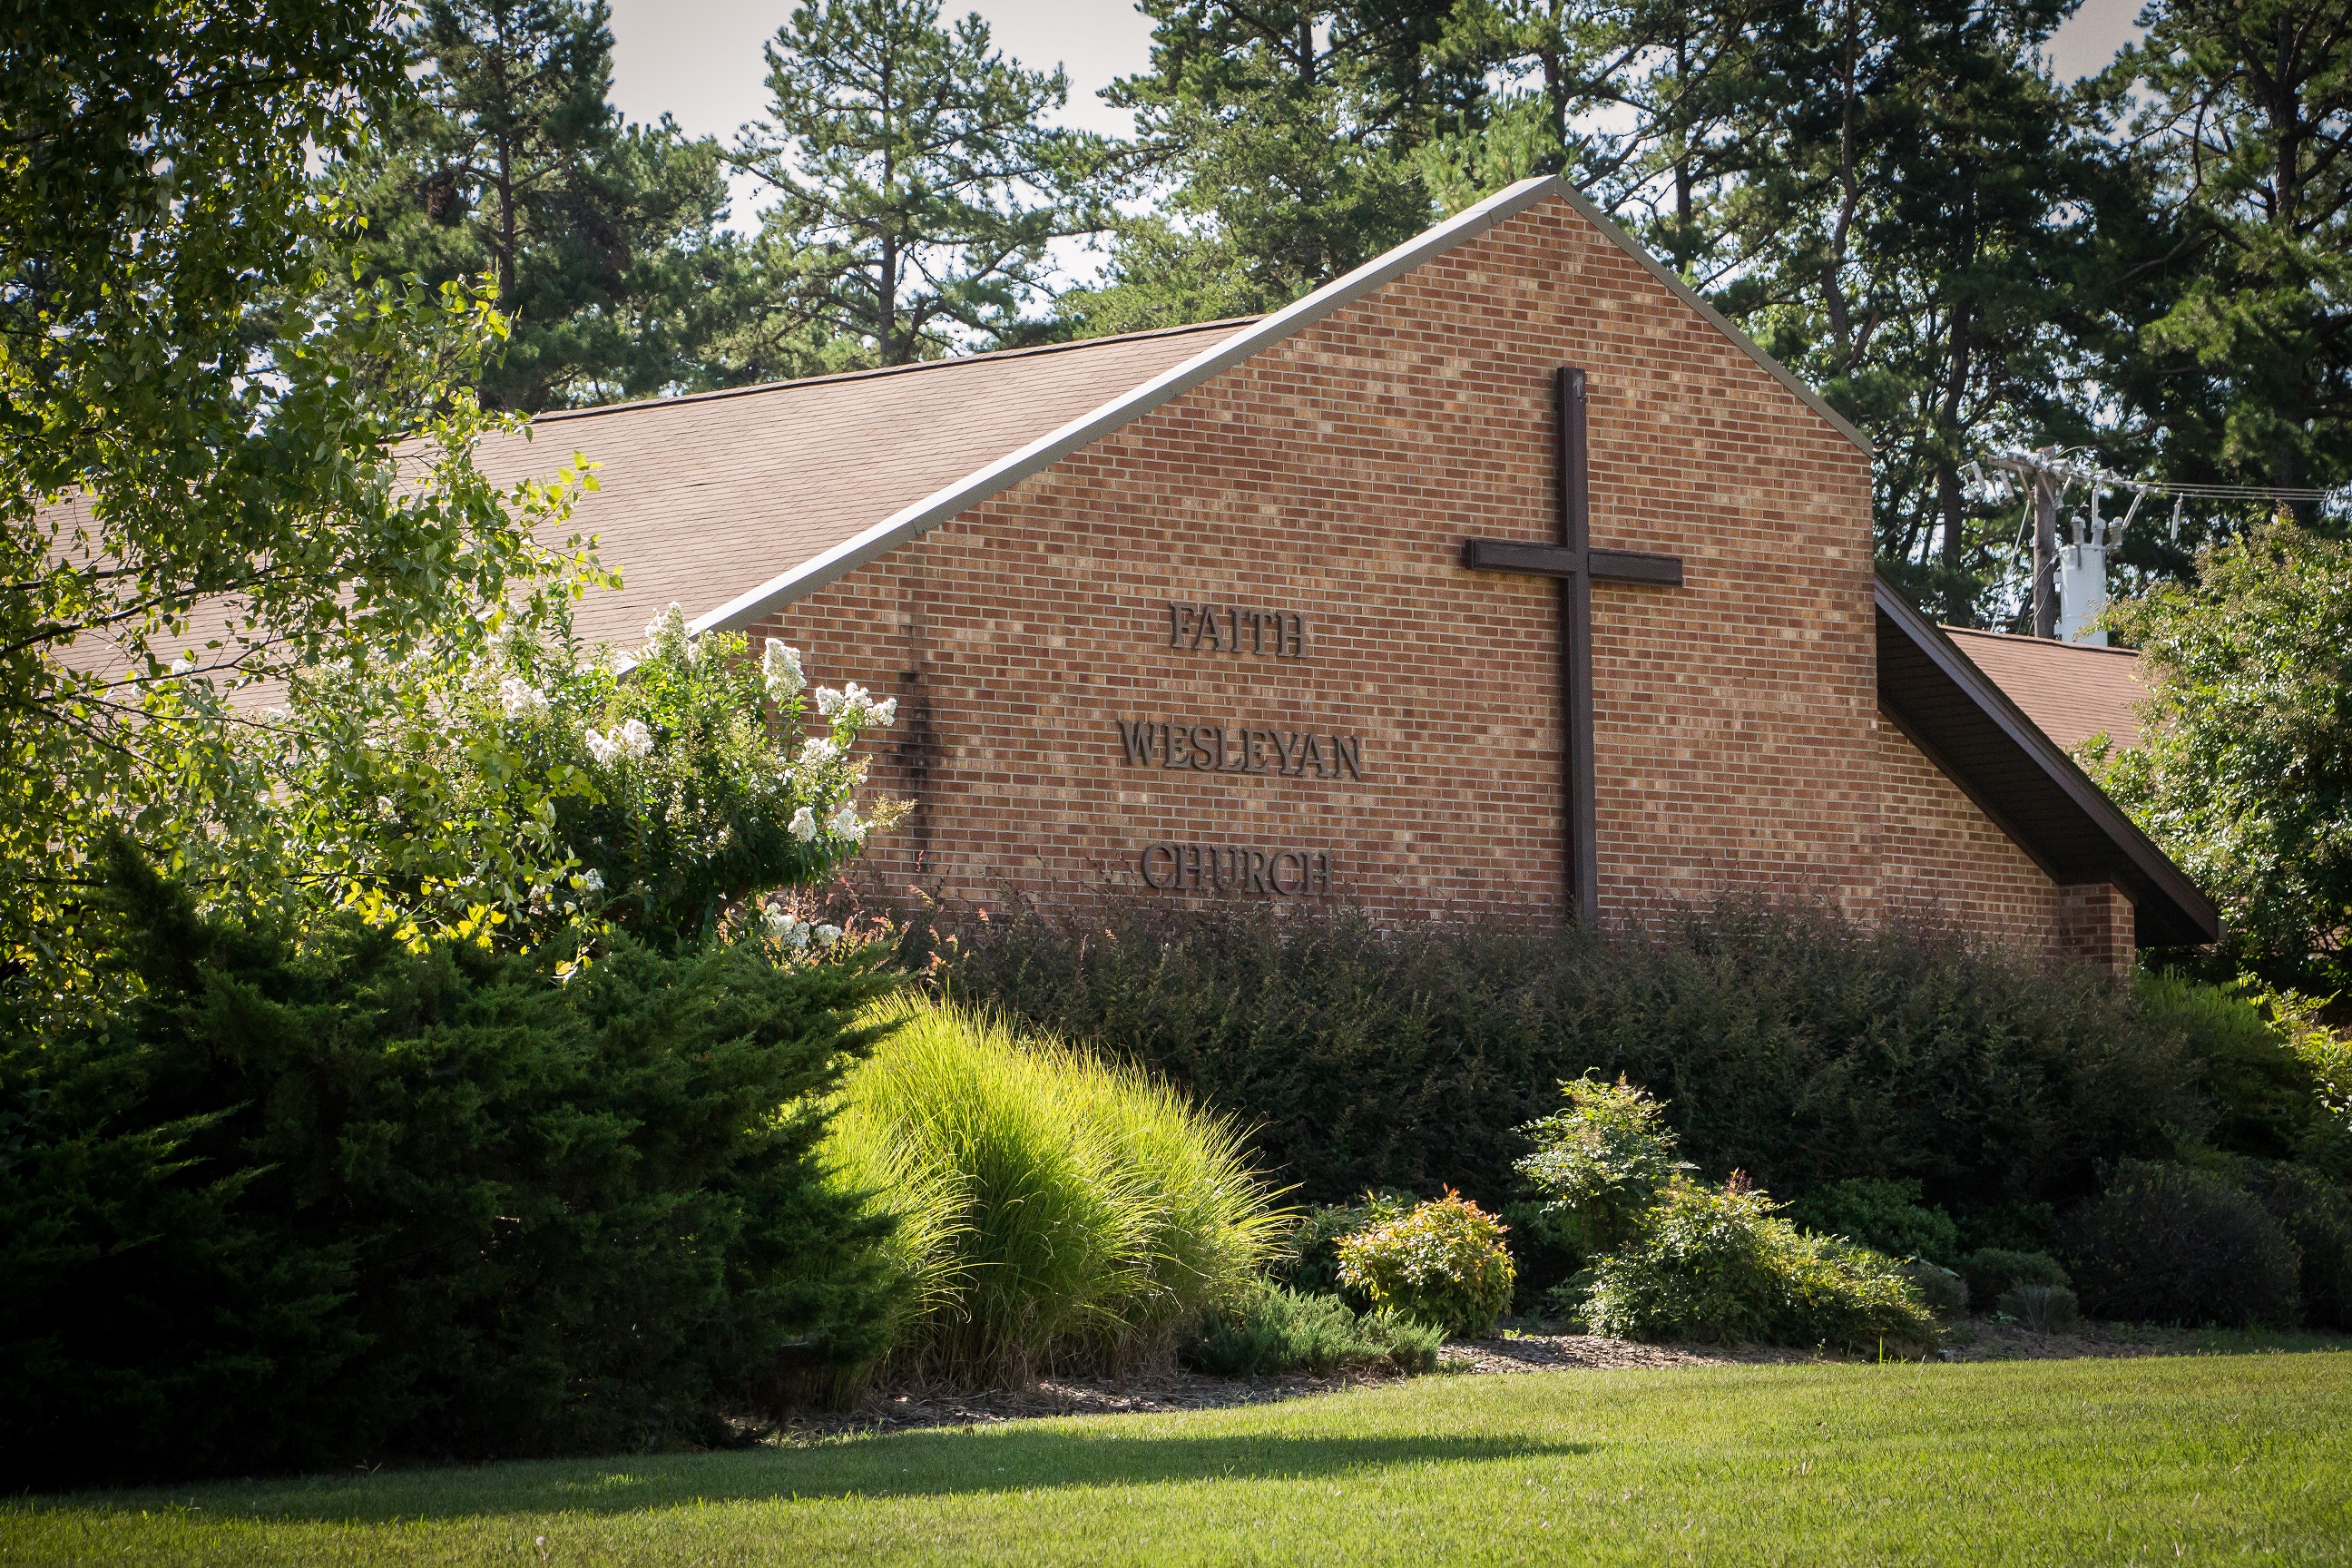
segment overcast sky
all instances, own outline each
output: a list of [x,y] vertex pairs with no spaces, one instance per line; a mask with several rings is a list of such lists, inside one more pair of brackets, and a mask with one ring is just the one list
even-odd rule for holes
[[[793,0],[610,0],[614,40],[613,100],[630,121],[651,121],[668,111],[689,135],[713,134],[731,144],[738,125],[760,116],[765,106],[763,46],[793,9]],[[952,17],[975,9],[992,24],[995,44],[1009,56],[1038,69],[1060,63],[1069,73],[1072,98],[1063,121],[1116,135],[1131,131],[1126,116],[1105,105],[1094,95],[1116,77],[1143,70],[1149,64],[1150,23],[1124,0],[949,0],[942,10]],[[2068,79],[2099,70],[2137,31],[2133,20],[2143,0],[2087,0],[2053,39],[2053,64]],[[739,198],[735,222],[747,227],[750,215]]]

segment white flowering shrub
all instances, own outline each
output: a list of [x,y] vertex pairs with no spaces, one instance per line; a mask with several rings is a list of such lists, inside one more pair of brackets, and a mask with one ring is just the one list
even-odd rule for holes
[[[289,771],[307,786],[286,791],[288,832],[303,840],[334,900],[418,942],[440,938],[532,942],[561,928],[623,926],[660,945],[701,936],[772,891],[821,882],[880,826],[856,805],[866,763],[855,753],[861,734],[890,726],[896,709],[857,688],[807,689],[798,651],[771,640],[756,660],[740,635],[689,636],[677,605],[656,617],[628,667],[583,659],[565,638],[514,636],[457,672],[421,657],[387,671],[355,661],[311,676],[297,697],[311,710],[364,713],[371,733],[328,751],[341,773]],[[840,938],[839,929],[769,914],[771,945],[783,954],[822,952]],[[397,691],[390,714],[352,689]],[[372,760],[362,777],[341,763],[354,752]]]

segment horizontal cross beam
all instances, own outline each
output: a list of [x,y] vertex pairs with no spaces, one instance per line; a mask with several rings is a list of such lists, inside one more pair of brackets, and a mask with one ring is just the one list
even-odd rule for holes
[[1591,549],[1580,552],[1564,546],[1508,541],[1472,539],[1464,542],[1462,565],[1469,569],[1570,579],[1583,572],[1590,580],[1673,586],[1683,585],[1683,563],[1679,556],[1639,552]]

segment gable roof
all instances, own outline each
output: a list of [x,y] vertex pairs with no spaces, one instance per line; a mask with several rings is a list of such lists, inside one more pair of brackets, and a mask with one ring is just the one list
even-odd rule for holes
[[2050,738],[2068,752],[2103,731],[2123,751],[2137,746],[2141,732],[2137,709],[2146,693],[2138,679],[2136,651],[1946,626],[1940,629]]
[[581,498],[572,527],[598,535],[601,559],[624,572],[624,592],[592,595],[577,607],[578,632],[588,644],[635,645],[648,615],[677,601],[701,628],[757,619],[715,620],[709,612],[834,549],[901,510],[1236,333],[1247,321],[1230,321],[985,354],[710,394],[540,416],[530,439],[485,444],[483,469],[501,484],[545,471],[576,448],[598,464],[599,490]]
[[2041,868],[2061,885],[2108,881],[2126,889],[2136,905],[2140,946],[2199,945],[2219,940],[2220,911],[2190,880],[1957,645],[1881,575],[1875,585],[1879,707],[1915,744]]
[[[694,631],[740,629],[937,526],[1507,219],[1548,199],[1566,203],[1832,427],[1868,453],[1868,439],[1567,184],[1549,176],[1518,183],[1269,316],[659,401],[540,416],[533,432],[578,447],[602,465],[600,493],[583,499],[575,524],[600,536],[602,558],[625,573],[625,594],[593,596],[580,610],[583,639],[626,646],[652,610],[679,601]],[[508,481],[547,468],[549,453],[515,442],[485,458],[492,477]]]

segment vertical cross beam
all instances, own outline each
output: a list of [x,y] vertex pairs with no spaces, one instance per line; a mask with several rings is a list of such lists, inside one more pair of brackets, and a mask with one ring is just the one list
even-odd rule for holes
[[[1591,571],[1577,570],[1558,578],[1561,628],[1564,847],[1566,907],[1589,927],[1599,918],[1593,745]],[[1580,565],[1590,561],[1590,499],[1586,409],[1586,374],[1581,368],[1561,367],[1556,374],[1558,412],[1556,434],[1559,502],[1556,527],[1557,545]]]
[[1460,561],[1465,569],[1549,576],[1557,580],[1559,605],[1563,840],[1566,908],[1574,919],[1591,925],[1599,920],[1593,709],[1591,581],[1596,580],[1650,586],[1680,587],[1684,580],[1681,558],[1652,552],[1591,549],[1585,372],[1564,366],[1556,374],[1558,414],[1555,446],[1557,506],[1554,544],[1474,538],[1464,541]]

